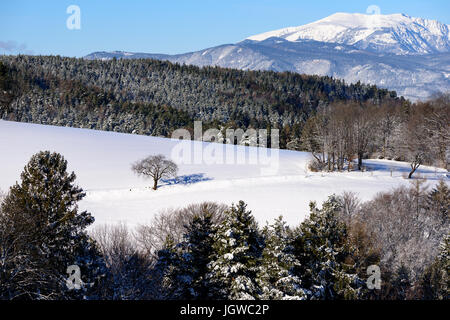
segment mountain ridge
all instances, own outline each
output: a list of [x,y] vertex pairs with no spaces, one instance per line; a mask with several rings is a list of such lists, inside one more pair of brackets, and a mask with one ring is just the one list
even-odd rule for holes
[[[368,37],[369,44],[361,40],[354,43],[355,37],[350,37],[347,43],[331,42],[324,38],[320,41],[312,39],[294,39],[273,30],[275,36],[271,36],[270,32],[250,37],[234,44],[226,44],[189,53],[173,55],[124,52],[120,51],[108,52],[94,52],[84,57],[88,59],[96,59],[107,60],[114,58],[132,59],[143,58],[149,58],[199,66],[216,66],[246,70],[268,70],[280,72],[287,71],[321,76],[325,75],[344,80],[349,83],[362,82],[397,91],[397,93],[414,101],[426,99],[436,93],[450,91],[450,46],[448,26],[436,21],[410,17],[404,14],[396,15],[397,22],[389,22],[394,25],[400,20],[410,21],[415,18],[421,26],[428,26],[431,31],[438,34],[441,27],[445,30],[441,33],[446,36],[447,42],[434,48],[431,53],[421,53],[417,50],[407,54],[394,50],[398,44],[387,47],[377,42],[381,36],[380,30],[376,30],[376,38]],[[297,28],[326,23],[361,24],[361,16],[384,21],[390,16],[379,16],[374,18],[368,15],[356,15],[360,20],[347,22],[343,18],[349,15],[354,18],[355,15],[339,13],[317,21]],[[281,30],[298,31],[287,28]],[[378,28],[376,24],[374,29]]]
[[294,42],[300,40],[312,40],[324,42],[354,45],[358,48],[375,52],[401,54],[422,54],[450,52],[450,39],[449,26],[436,20],[417,18],[404,14],[383,15],[379,14],[371,15],[355,13],[336,13],[323,19],[301,26],[284,28],[248,37],[249,40],[261,41],[273,37],[282,38]]

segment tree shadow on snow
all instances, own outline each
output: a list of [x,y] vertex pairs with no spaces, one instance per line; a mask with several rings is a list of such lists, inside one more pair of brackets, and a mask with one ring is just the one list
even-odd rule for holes
[[[411,170],[408,163],[404,162],[381,162],[368,160],[364,160],[363,163],[367,171],[381,171],[388,172],[393,171],[394,175],[400,175],[404,176],[408,174]],[[436,170],[427,166],[420,166],[417,170],[413,179],[421,175],[426,175],[427,180],[438,180],[444,178],[449,178],[448,174],[440,169]],[[356,169],[357,163],[355,162],[354,166]]]
[[168,185],[177,185],[179,184],[184,185],[188,185],[198,183],[200,182],[214,180],[211,178],[207,177],[206,178],[204,173],[199,173],[195,174],[191,174],[189,175],[177,176],[176,178],[170,179],[163,179],[160,181],[164,184],[161,186]]

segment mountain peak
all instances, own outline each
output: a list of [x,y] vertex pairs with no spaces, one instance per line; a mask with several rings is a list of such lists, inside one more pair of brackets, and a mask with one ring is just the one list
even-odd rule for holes
[[400,54],[421,54],[441,52],[450,52],[450,39],[449,26],[438,21],[412,17],[403,13],[385,15],[379,14],[346,13],[339,12],[322,19],[302,26],[285,28],[252,36],[246,39],[256,41],[262,41],[272,37],[282,38],[288,41],[314,40],[324,42],[353,45],[361,49],[377,52]]

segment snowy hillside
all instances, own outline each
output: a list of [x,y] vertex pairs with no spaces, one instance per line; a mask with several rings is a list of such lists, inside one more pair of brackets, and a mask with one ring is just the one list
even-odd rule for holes
[[[246,147],[227,146],[236,152],[244,152],[247,156],[245,164],[207,164],[205,158],[199,164],[180,164],[179,176],[183,176],[177,182],[169,181],[162,185],[158,191],[152,191],[149,187],[152,183],[135,176],[130,169],[131,163],[148,155],[160,153],[170,157],[174,147],[182,143],[196,146],[195,153],[205,155],[211,144],[196,142],[181,142],[177,140],[80,129],[0,121],[0,149],[2,153],[0,160],[0,188],[5,191],[19,179],[20,173],[32,154],[42,150],[58,151],[65,156],[69,163],[69,169],[76,172],[78,184],[87,191],[87,196],[81,203],[81,209],[86,209],[93,213],[97,224],[123,221],[130,225],[148,222],[155,213],[166,208],[183,206],[204,201],[215,201],[227,204],[241,200],[246,201],[260,224],[282,215],[292,225],[299,223],[308,212],[308,204],[310,200],[323,201],[332,193],[340,193],[346,190],[357,192],[362,199],[369,199],[378,192],[409,183],[403,176],[408,172],[409,164],[383,160],[368,160],[366,164],[370,170],[366,172],[339,173],[327,174],[306,172],[306,165],[310,157],[308,153],[280,150],[279,155],[279,169],[269,173],[263,170],[268,164],[251,164],[249,159],[254,149]],[[440,178],[445,177],[446,171],[423,166],[418,172],[429,179],[429,184],[433,184]]]
[[323,19],[303,26],[286,28],[249,37],[248,40],[262,41],[272,37],[282,38],[290,41],[309,40],[350,45],[354,45],[358,48],[375,52],[401,54],[422,54],[444,52],[450,52],[450,39],[449,26],[438,21],[412,17],[402,14],[383,15],[379,14],[370,15],[364,14],[337,13]]
[[[19,179],[20,173],[32,154],[42,150],[50,150],[62,153],[69,162],[69,169],[75,171],[79,185],[87,191],[87,197],[81,203],[81,208],[91,211],[96,219],[96,223],[111,223],[124,221],[131,225],[148,222],[155,213],[166,208],[183,206],[204,201],[216,201],[228,204],[242,200],[248,203],[259,222],[264,223],[282,215],[291,224],[296,224],[304,218],[308,211],[309,200],[324,201],[331,193],[340,193],[346,190],[357,192],[362,199],[369,199],[378,192],[403,184],[407,185],[408,181],[403,178],[408,171],[408,164],[384,160],[371,160],[366,163],[373,170],[362,173],[357,172],[327,174],[306,172],[306,165],[310,157],[307,153],[281,150],[279,154],[279,170],[269,175],[263,173],[264,164],[212,164],[181,164],[179,174],[183,179],[177,184],[166,183],[157,191],[152,191],[148,187],[151,183],[135,176],[130,169],[131,163],[148,155],[160,153],[170,156],[173,148],[180,141],[161,138],[79,129],[0,121],[0,148],[2,155],[0,162],[0,189],[6,190]],[[426,176],[431,184],[441,177],[445,177],[445,171],[424,167],[419,170],[421,175]],[[245,152],[250,155],[249,147],[231,147]],[[207,143],[194,142],[207,148]],[[389,176],[392,168],[394,177]]]

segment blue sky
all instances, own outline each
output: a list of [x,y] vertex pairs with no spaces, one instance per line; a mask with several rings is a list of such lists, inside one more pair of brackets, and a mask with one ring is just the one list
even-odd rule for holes
[[[48,54],[79,57],[95,51],[105,51],[120,50],[136,52],[167,53],[173,54],[194,51],[226,43],[235,43],[251,35],[290,26],[297,26],[318,20],[336,12],[354,12],[365,13],[368,6],[373,5],[380,7],[382,14],[403,13],[413,16],[434,19],[450,25],[450,1],[446,0],[391,0],[387,1],[375,0],[344,0],[340,1],[322,0],[315,1],[287,0],[229,0],[225,1],[211,0],[132,0],[125,1],[103,0],[39,0],[2,0],[0,6],[0,54],[15,54],[19,53]],[[66,12],[67,7],[72,4],[81,7],[81,30],[69,30],[66,26],[66,21],[69,16]]]

